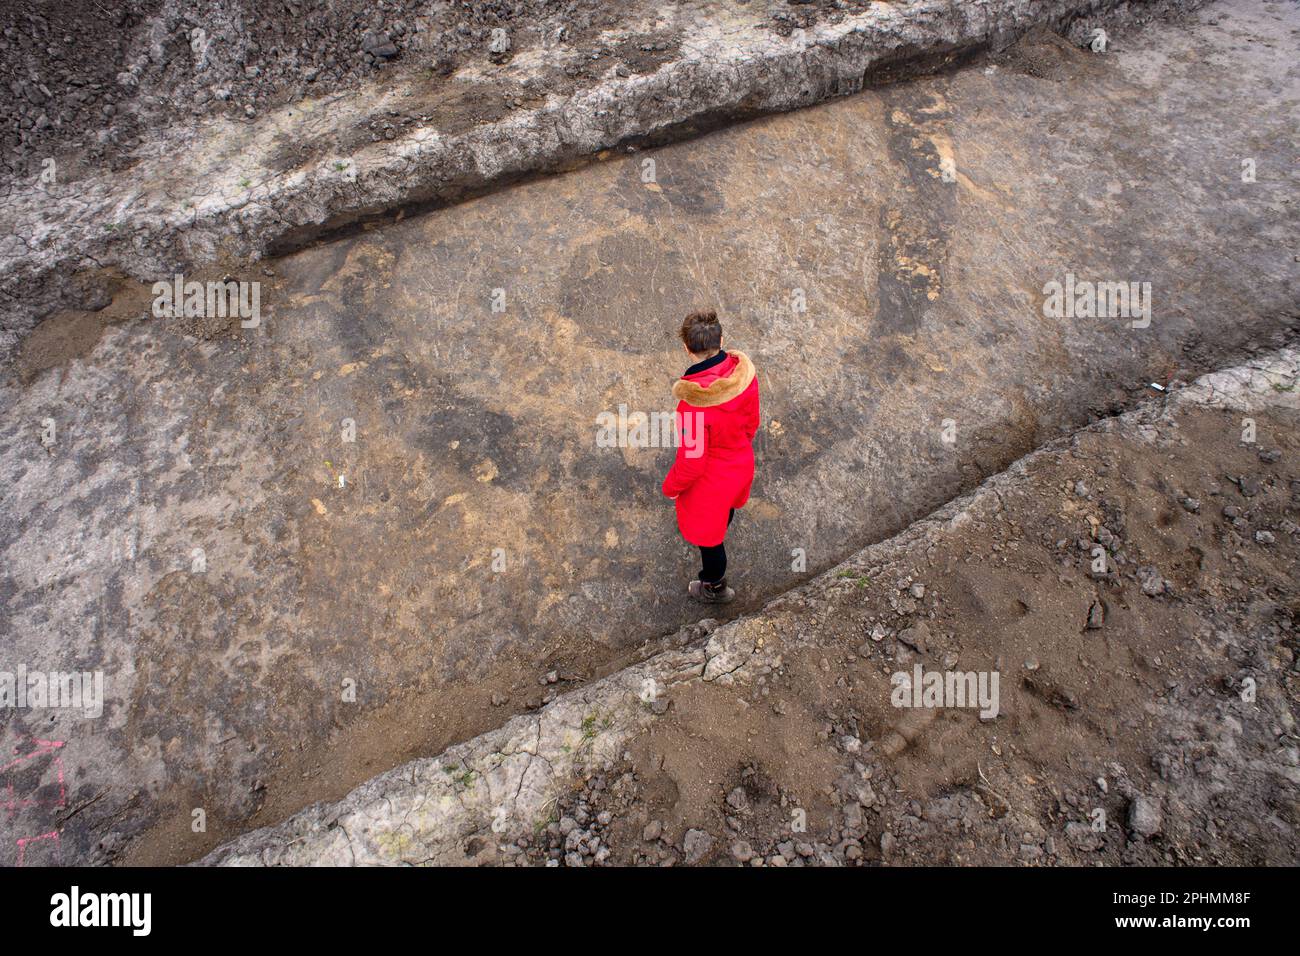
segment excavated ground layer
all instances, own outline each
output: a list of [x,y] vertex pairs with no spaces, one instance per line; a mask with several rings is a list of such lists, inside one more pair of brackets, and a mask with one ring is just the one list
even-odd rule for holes
[[[201,861],[218,865],[677,864],[788,865],[917,864],[1296,864],[1300,664],[1300,351],[1287,351],[1209,376],[1169,397],[1053,442],[927,518],[740,620],[686,627],[650,658],[431,759],[415,761],[369,781],[336,804],[312,807],[281,825],[247,834]],[[915,678],[925,672],[999,674],[995,708],[896,706],[897,674]]]
[[[1085,41],[1097,28],[1119,27],[1197,5],[1189,0],[983,0],[977,3],[925,0],[792,9],[777,0],[747,4],[634,2],[613,13],[514,3],[514,38],[508,56],[483,55],[494,25],[487,21],[457,24],[416,15],[395,42],[398,64],[359,86],[300,80],[279,35],[263,38],[263,51],[249,48],[268,15],[173,1],[142,12],[138,38],[118,79],[132,92],[104,122],[109,139],[130,127],[129,163],[95,160],[72,145],[60,151],[30,128],[0,201],[0,347],[5,353],[42,317],[59,308],[102,307],[119,272],[150,281],[181,271],[228,269],[393,210],[442,205],[531,174],[564,168],[618,145],[676,138],[736,117],[792,109],[853,92],[905,69],[936,69],[968,50],[1002,45],[1034,26],[1050,26]],[[11,86],[14,106],[47,115],[86,99],[86,86],[51,89],[41,81],[65,73],[66,59],[46,62],[30,49]],[[213,96],[198,122],[181,122],[178,97],[193,89]],[[303,45],[319,52],[346,41],[328,31]],[[287,102],[259,113],[252,105],[287,97]],[[202,30],[198,46],[174,41]],[[303,71],[338,70],[330,63]],[[87,21],[104,12],[96,3]]]
[[[729,539],[743,612],[905,526],[1047,440],[1128,403],[1149,383],[1219,367],[1280,338],[1296,322],[1296,5],[1256,1],[1212,6],[1191,20],[1114,38],[1111,53],[1093,54],[1043,39],[997,60],[601,163],[293,255],[261,271],[263,314],[257,328],[198,318],[141,321],[151,290],[128,283],[104,313],[59,315],[30,336],[3,387],[0,456],[5,648],[31,670],[103,669],[109,688],[102,718],[12,709],[0,715],[6,745],[21,752],[5,780],[24,809],[0,823],[9,848],[33,834],[60,833],[39,847],[65,862],[193,860],[235,834],[344,794],[375,773],[473,737],[553,695],[616,670],[645,642],[699,617],[682,593],[695,564],[657,490],[672,449],[600,446],[596,419],[602,412],[663,410],[683,357],[671,331],[687,309],[716,304],[732,341],[756,359],[765,401],[756,492]],[[1043,310],[1046,283],[1082,280],[1151,283],[1151,316],[1058,317]]]

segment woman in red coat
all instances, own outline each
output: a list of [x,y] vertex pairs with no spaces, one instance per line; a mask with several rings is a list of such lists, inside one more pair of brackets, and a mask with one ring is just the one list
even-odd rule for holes
[[703,566],[697,580],[690,581],[689,596],[706,603],[729,603],[736,595],[726,582],[725,536],[735,510],[747,503],[754,474],[753,439],[759,426],[759,388],[754,367],[745,353],[722,351],[722,328],[714,312],[695,312],[686,317],[679,334],[695,362],[673,386],[679,442],[675,460],[662,485],[663,494],[676,501],[677,523],[684,539],[700,548]]

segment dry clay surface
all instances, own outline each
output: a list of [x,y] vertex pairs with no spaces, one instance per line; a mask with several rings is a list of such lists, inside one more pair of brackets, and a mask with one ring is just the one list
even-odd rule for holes
[[[683,590],[696,566],[657,490],[672,449],[597,446],[600,412],[664,410],[683,357],[671,330],[689,308],[717,306],[731,342],[756,359],[765,403],[755,495],[729,538],[743,612],[904,527],[1049,439],[1131,402],[1147,382],[1186,378],[1276,343],[1296,322],[1296,6],[1246,0],[1114,39],[1104,56],[1043,42],[1008,57],[582,168],[267,263],[261,325],[146,318],[149,288],[127,283],[104,313],[56,315],[36,329],[0,389],[4,647],[30,669],[103,669],[109,689],[103,718],[6,710],[3,743],[24,756],[6,772],[22,810],[0,821],[4,848],[32,834],[59,833],[30,852],[66,862],[194,860],[236,834],[346,793],[373,774],[444,749],[624,665],[643,643],[698,619]],[[1152,320],[1045,316],[1044,283],[1079,278],[1152,283]],[[1255,160],[1256,181],[1242,182],[1242,157]],[[194,810],[206,811],[207,830],[193,832]]]
[[[1296,864],[1297,834],[1300,574],[1300,352],[1289,350],[1203,379],[1171,396],[1051,443],[946,507],[745,618],[684,628],[661,653],[484,736],[377,777],[337,804],[311,808],[282,825],[248,834],[202,861],[223,865],[602,864],[860,865],[865,864]],[[899,708],[893,698],[899,674],[914,678],[927,672],[999,673],[996,711],[970,706]]]
[[257,259],[398,207],[438,205],[537,171],[561,168],[623,143],[672,138],[729,118],[803,106],[850,93],[895,71],[902,60],[933,68],[965,50],[1004,44],[1032,26],[1055,26],[1082,40],[1100,25],[1130,24],[1194,5],[1186,0],[1009,0],[816,3],[594,3],[589,0],[502,0],[489,4],[388,4],[380,10],[351,0],[316,9],[204,0],[135,0],[110,12],[95,0],[78,0],[34,12],[23,0],[1,16],[0,61],[13,76],[0,122],[4,169],[0,208],[0,355],[53,308],[96,308],[106,297],[105,268],[144,279]]

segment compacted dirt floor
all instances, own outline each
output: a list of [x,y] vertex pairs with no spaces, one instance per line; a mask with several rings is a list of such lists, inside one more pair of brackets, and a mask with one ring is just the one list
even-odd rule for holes
[[[0,743],[16,755],[0,779],[12,808],[0,820],[0,862],[16,862],[21,840],[58,830],[27,862],[183,862],[416,756],[433,754],[622,665],[643,644],[701,616],[683,595],[696,563],[657,490],[673,449],[598,445],[601,413],[665,411],[684,357],[672,333],[686,310],[717,307],[731,344],[754,357],[765,397],[756,488],[731,537],[742,614],[912,522],[1049,439],[1130,405],[1153,383],[1184,379],[1283,343],[1297,326],[1297,5],[1244,0],[1115,38],[1104,56],[1036,36],[1009,54],[656,150],[610,153],[583,168],[260,263],[236,277],[261,283],[261,324],[152,317],[149,285],[118,280],[97,311],[58,313],[34,330],[0,380],[0,624],[8,650],[31,669],[103,670],[108,692],[100,719],[17,710],[0,712]],[[1055,606],[1027,584],[979,580],[1001,566],[954,551],[964,587],[928,579],[936,645],[963,615],[977,629]],[[1055,314],[1045,309],[1045,286],[1071,280],[1150,283],[1151,318]],[[849,682],[872,665],[854,640],[826,658],[825,706],[808,703],[807,728],[850,728]],[[1050,763],[1079,743],[1051,704],[1019,739],[1002,735],[989,748],[1040,747]],[[1046,673],[1072,672],[1024,634],[1005,653],[1038,654]],[[682,734],[727,701],[681,702]],[[1201,482],[1202,517],[1174,512],[1172,528],[1219,519]],[[1163,634],[1165,601],[1130,601]],[[1110,654],[1104,631],[1086,634],[1088,655]],[[1021,588],[1005,607],[982,589]],[[989,787],[1011,800],[1011,781],[990,775]],[[786,679],[815,683],[793,660]],[[951,733],[991,733],[954,720]]]

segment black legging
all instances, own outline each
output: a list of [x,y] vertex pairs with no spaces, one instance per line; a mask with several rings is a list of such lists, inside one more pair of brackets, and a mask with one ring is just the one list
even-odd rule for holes
[[[700,551],[703,565],[698,579],[705,583],[714,584],[722,580],[725,576],[727,564],[725,541],[715,546],[708,547],[700,546]],[[728,528],[734,516],[735,509],[729,511]]]

